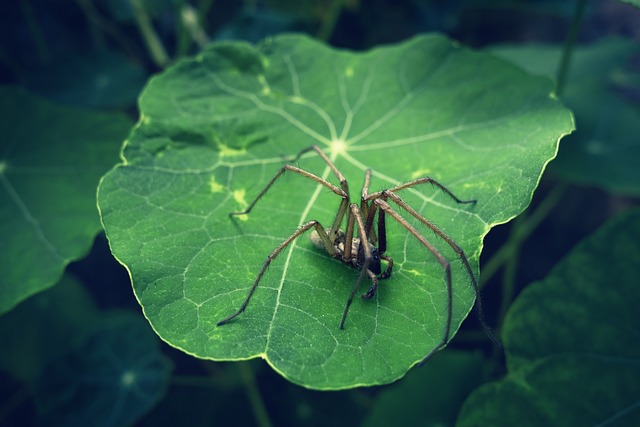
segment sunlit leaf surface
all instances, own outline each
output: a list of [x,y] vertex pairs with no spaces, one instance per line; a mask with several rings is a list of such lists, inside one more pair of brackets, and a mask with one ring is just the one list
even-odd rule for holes
[[[382,282],[376,299],[354,301],[343,331],[337,326],[358,272],[325,255],[304,236],[288,246],[270,266],[245,313],[221,328],[215,323],[238,309],[268,254],[304,222],[315,218],[328,227],[335,215],[340,198],[314,182],[292,173],[284,175],[249,215],[231,220],[228,214],[245,208],[289,157],[314,143],[321,147],[349,180],[352,200],[358,202],[365,169],[373,169],[372,192],[429,174],[463,199],[477,199],[477,205],[458,205],[430,186],[401,192],[406,201],[436,224],[465,250],[476,274],[483,236],[496,224],[508,221],[527,206],[545,166],[555,155],[559,138],[573,129],[572,115],[552,97],[550,80],[533,77],[493,57],[469,51],[438,35],[416,37],[402,44],[359,53],[332,49],[304,36],[288,35],[269,39],[256,46],[235,42],[217,43],[197,57],[180,62],[151,81],[140,98],[141,120],[124,149],[125,162],[105,176],[99,190],[99,206],[113,254],[129,269],[136,294],[156,332],[170,344],[196,356],[222,361],[262,357],[287,379],[311,388],[335,389],[392,382],[425,357],[442,339],[447,316],[447,294],[441,265],[404,229],[390,221],[387,254],[396,261],[393,278]],[[453,332],[467,315],[475,301],[471,281],[452,249],[419,224],[420,231],[453,263]],[[296,164],[337,184],[327,165],[314,155],[306,155]]]

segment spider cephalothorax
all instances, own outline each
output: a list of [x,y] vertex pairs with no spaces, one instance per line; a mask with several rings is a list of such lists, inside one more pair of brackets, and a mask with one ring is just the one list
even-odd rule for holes
[[[422,234],[390,205],[390,201],[424,225],[449,245],[461,260],[469,276],[476,293],[476,303],[481,324],[491,339],[497,342],[484,322],[478,284],[464,251],[457,243],[433,223],[424,217],[395,193],[423,184],[430,184],[438,188],[458,204],[475,204],[477,200],[461,200],[439,182],[429,177],[424,177],[378,192],[368,194],[371,175],[371,169],[366,171],[359,205],[350,202],[347,180],[320,148],[314,145],[301,151],[294,160],[313,150],[325,162],[340,182],[339,187],[320,177],[296,166],[285,164],[243,212],[231,212],[229,216],[249,214],[257,202],[269,189],[283,173],[290,171],[312,180],[325,187],[342,198],[335,218],[330,228],[325,228],[316,220],[308,221],[302,225],[269,254],[240,308],[234,313],[218,322],[218,326],[226,324],[242,313],[246,308],[267,268],[280,252],[299,236],[312,229],[311,239],[315,246],[325,250],[328,254],[360,272],[345,306],[339,326],[342,330],[350,307],[357,290],[366,276],[371,282],[371,287],[362,295],[362,299],[370,299],[376,294],[379,280],[389,278],[392,274],[393,260],[386,255],[386,218],[390,217],[403,227],[429,252],[433,255],[443,268],[447,290],[447,317],[441,342],[422,360],[422,364],[436,352],[445,346],[449,340],[452,316],[452,287],[450,262]],[[382,261],[386,261],[387,267],[382,272]],[[377,226],[377,233],[374,229],[374,221]]]

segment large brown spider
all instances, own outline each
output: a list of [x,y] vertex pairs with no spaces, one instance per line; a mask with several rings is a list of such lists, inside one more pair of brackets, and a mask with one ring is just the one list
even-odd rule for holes
[[[328,254],[360,272],[348,299],[338,328],[343,329],[350,306],[361,283],[366,275],[373,284],[361,297],[366,300],[375,296],[378,287],[379,279],[387,279],[392,275],[393,260],[385,255],[386,247],[386,219],[388,215],[394,219],[412,235],[437,259],[444,271],[447,290],[447,318],[441,342],[421,361],[421,365],[434,354],[448,344],[452,317],[452,287],[450,263],[423,235],[387,203],[390,200],[419,221],[447,243],[459,257],[468,273],[475,291],[478,316],[485,331],[492,340],[497,343],[484,320],[478,284],[464,251],[446,234],[430,221],[421,215],[395,193],[422,184],[430,184],[436,187],[459,204],[475,204],[477,200],[461,200],[443,185],[431,178],[424,177],[378,192],[368,194],[371,175],[371,169],[366,170],[360,204],[350,203],[347,180],[320,148],[314,145],[303,150],[294,158],[294,162],[307,152],[314,151],[328,166],[341,183],[339,187],[314,174],[289,164],[284,165],[249,205],[246,210],[239,212],[230,212],[230,216],[249,214],[253,208],[283,173],[290,171],[310,179],[327,188],[342,198],[335,218],[331,227],[325,228],[316,220],[307,221],[269,254],[240,308],[233,314],[217,322],[217,326],[227,324],[245,310],[270,263],[296,238],[313,228],[311,239],[315,245],[326,250]],[[387,261],[387,267],[383,273],[381,260]],[[372,229],[377,214],[377,233]],[[341,228],[346,215],[346,228],[344,232]]]

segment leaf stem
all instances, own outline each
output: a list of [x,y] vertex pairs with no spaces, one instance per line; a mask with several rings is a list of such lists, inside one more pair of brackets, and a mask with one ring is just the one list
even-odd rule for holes
[[197,7],[197,15],[199,19],[199,25],[204,31],[208,30],[207,24],[205,19],[204,19],[212,8],[215,0],[199,0]]
[[514,222],[513,229],[507,241],[489,260],[482,268],[480,280],[481,282],[480,286],[483,287],[502,266],[515,254],[519,253],[519,248],[523,243],[554,208],[563,195],[566,188],[564,185],[557,185],[547,194],[545,198],[531,214],[527,211],[520,215]]
[[586,0],[577,0],[576,7],[563,49],[561,60],[556,78],[556,93],[559,97],[563,90],[567,75],[569,70],[571,57],[574,45],[580,31],[582,19],[584,15]]
[[[202,26],[204,21],[200,15],[200,12],[192,7],[189,3],[184,3],[180,9],[180,18],[181,24],[180,28],[184,29],[185,35],[179,45],[177,56],[185,55],[188,51],[191,45],[191,40],[194,40],[201,49],[207,45],[209,41],[208,37]],[[188,34],[191,38],[187,37]]]
[[164,68],[169,62],[169,58],[159,36],[153,27],[151,20],[144,7],[141,0],[130,0],[134,10],[135,19],[142,36],[149,50],[154,63],[160,67]]
[[[502,291],[500,307],[498,318],[498,334],[500,334],[504,317],[514,297],[516,286],[516,280],[523,239],[516,245],[514,245],[507,259],[503,270],[502,285]],[[517,233],[527,219],[526,217],[518,217],[512,229],[512,234]]]
[[19,2],[21,6],[23,15],[25,19],[35,45],[38,59],[41,64],[44,65],[48,64],[51,58],[50,51],[47,40],[42,31],[30,0]]
[[258,388],[256,384],[254,374],[249,362],[238,362],[236,365],[239,371],[240,377],[242,378],[247,396],[258,425],[261,427],[272,427],[272,425],[264,403]]
[[99,29],[109,36],[124,50],[126,54],[134,58],[139,56],[135,45],[131,40],[119,27],[103,17],[90,0],[75,0],[77,4],[82,10],[89,22],[95,25]]
[[324,18],[316,35],[319,40],[328,41],[332,34],[336,25],[338,19],[343,8],[344,0],[332,0],[329,4]]

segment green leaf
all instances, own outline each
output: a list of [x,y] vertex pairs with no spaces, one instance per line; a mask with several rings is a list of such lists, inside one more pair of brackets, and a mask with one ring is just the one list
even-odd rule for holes
[[[578,131],[562,142],[558,157],[551,166],[551,171],[567,180],[601,187],[611,191],[640,195],[640,170],[637,166],[637,160],[640,156],[640,111],[620,98],[612,88],[614,80],[630,56],[638,51],[638,44],[630,40],[615,38],[607,38],[591,45],[581,46],[575,49],[563,92],[563,99],[575,114]],[[526,46],[503,46],[492,48],[492,52],[521,66],[534,74],[554,76],[561,57],[561,46],[530,45]]]
[[396,425],[403,426],[414,425],[418,419],[419,424],[425,426],[453,426],[461,406],[468,394],[485,381],[486,375],[483,368],[483,359],[480,354],[447,350],[439,353],[431,360],[421,368],[413,371],[391,388],[383,390],[377,395],[375,404],[362,426],[367,427]]
[[620,0],[621,2],[626,3],[630,5],[635,6],[635,7],[640,8],[640,0]]
[[[237,360],[262,357],[287,379],[310,388],[336,389],[393,382],[426,356],[442,339],[447,316],[447,294],[441,264],[402,227],[389,220],[387,254],[395,259],[394,277],[382,283],[376,299],[353,303],[343,331],[337,326],[358,273],[316,249],[307,238],[298,238],[272,262],[245,313],[231,323],[217,328],[216,323],[239,308],[268,254],[304,222],[315,218],[327,227],[335,216],[341,198],[294,172],[283,176],[249,215],[231,220],[228,213],[246,208],[288,158],[314,143],[320,146],[349,180],[352,200],[358,202],[365,169],[373,169],[372,192],[430,174],[462,199],[478,199],[477,205],[458,205],[431,186],[401,192],[404,199],[436,224],[465,250],[476,273],[483,237],[495,224],[510,220],[527,206],[545,165],[556,153],[558,138],[574,129],[570,112],[551,97],[551,81],[533,77],[493,57],[463,49],[442,36],[430,35],[362,53],[335,50],[303,36],[288,35],[271,38],[256,46],[235,42],[217,43],[196,58],[182,61],[150,81],[140,100],[142,118],[124,149],[125,162],[105,176],[99,189],[99,207],[113,254],[129,269],[136,294],[156,332],[170,344],[196,356],[217,360]],[[475,297],[469,277],[453,250],[423,226],[415,225],[452,263],[454,301],[452,334],[469,312]],[[326,164],[314,155],[305,155],[297,165],[337,183]]]
[[114,427],[130,425],[153,406],[163,395],[169,383],[171,364],[159,349],[159,341],[142,318],[128,313],[112,313],[76,348],[45,367],[37,381],[34,392],[42,425],[55,426],[88,426]]
[[95,205],[95,192],[100,176],[116,162],[118,144],[126,135],[131,123],[121,115],[90,112],[57,106],[36,98],[17,88],[0,87],[0,114],[3,118],[0,124],[1,147],[0,156],[0,270],[0,313],[5,312],[27,297],[55,284],[60,278],[66,265],[86,253],[101,227]]
[[0,368],[14,378],[31,384],[45,365],[52,360],[69,351],[96,321],[98,316],[98,311],[86,289],[71,274],[66,274],[57,285],[38,294],[20,304],[10,312],[0,316],[0,340],[7,351],[0,352]]
[[514,426],[538,426],[595,425],[628,426],[640,424],[640,344],[637,335],[640,268],[637,263],[640,256],[640,211],[633,210],[611,221],[574,248],[554,269],[544,281],[530,285],[513,304],[505,320],[503,337],[509,373],[503,380],[479,388],[465,403],[459,421],[459,426]]
[[[146,77],[142,66],[134,63],[122,53],[105,50],[82,55],[68,55],[64,60],[56,61],[45,68],[31,73],[24,78],[26,84],[30,89],[55,101],[80,107],[109,108],[120,108],[124,110],[134,105],[138,95],[144,84]],[[69,80],[70,75],[75,77]]]

